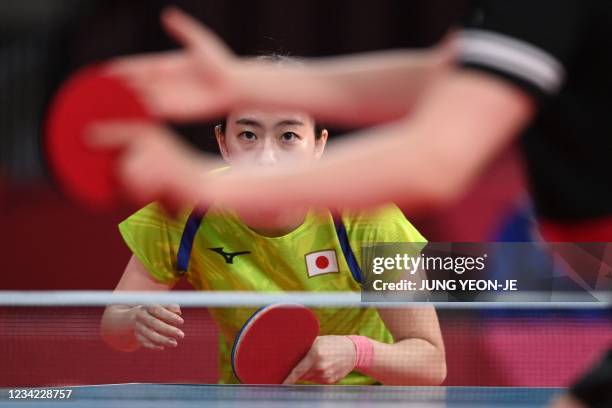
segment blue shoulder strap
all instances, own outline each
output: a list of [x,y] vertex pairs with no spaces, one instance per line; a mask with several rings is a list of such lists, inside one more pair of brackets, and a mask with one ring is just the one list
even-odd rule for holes
[[[206,212],[205,210],[194,210],[187,219],[180,243],[177,255],[177,269],[180,274],[184,274],[188,271],[189,263],[195,236],[201,224],[201,222]],[[363,284],[363,279],[361,270],[351,247],[345,227],[340,216],[334,216],[334,220],[335,230],[344,256],[346,260],[352,275],[356,282]]]
[[177,255],[177,269],[180,274],[184,274],[188,271],[189,263],[193,245],[193,242],[196,234],[206,213],[206,210],[197,209],[192,211],[187,220],[185,226],[181,239]]
[[343,223],[340,215],[334,215],[333,217],[336,231],[339,242],[344,256],[353,277],[356,282],[363,284],[363,278],[361,269],[356,259],[352,249],[349,241],[346,229]]

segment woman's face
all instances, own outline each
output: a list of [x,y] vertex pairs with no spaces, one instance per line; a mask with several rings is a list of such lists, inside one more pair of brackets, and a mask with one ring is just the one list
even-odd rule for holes
[[225,130],[221,131],[220,127],[216,127],[216,135],[222,155],[232,165],[252,165],[269,167],[286,164],[292,164],[318,160],[322,154],[327,138],[327,131],[323,131],[322,137],[317,140],[315,136],[315,124],[312,118],[304,113],[290,112],[268,112],[253,110],[237,110],[232,112],[227,116]]

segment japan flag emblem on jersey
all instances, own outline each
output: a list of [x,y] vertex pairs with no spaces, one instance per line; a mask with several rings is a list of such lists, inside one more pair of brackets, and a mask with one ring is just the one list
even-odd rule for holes
[[308,254],[305,257],[308,275],[311,277],[329,273],[338,273],[338,264],[335,250],[322,250],[324,251],[319,251]]

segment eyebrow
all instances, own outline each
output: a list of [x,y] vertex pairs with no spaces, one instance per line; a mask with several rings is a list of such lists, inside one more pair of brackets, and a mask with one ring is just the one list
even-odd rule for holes
[[250,126],[259,127],[263,127],[262,124],[257,121],[253,119],[245,118],[241,118],[237,120],[236,120],[235,124]]
[[[255,119],[247,118],[241,118],[237,120],[236,119],[235,124],[242,125],[258,127],[263,128],[263,125]],[[304,126],[304,123],[299,120],[295,119],[287,119],[277,122],[273,127],[288,126]]]
[[275,127],[286,126],[304,126],[304,123],[299,120],[293,119],[288,119],[286,120],[282,120],[275,124]]

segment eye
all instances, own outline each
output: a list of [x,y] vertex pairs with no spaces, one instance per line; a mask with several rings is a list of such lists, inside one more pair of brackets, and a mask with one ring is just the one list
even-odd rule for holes
[[238,136],[241,140],[249,142],[254,141],[258,138],[257,137],[255,134],[255,133],[248,131],[243,131],[245,132],[241,132]]
[[299,140],[300,137],[295,133],[293,132],[286,132],[281,135],[281,140],[284,142],[293,142]]

